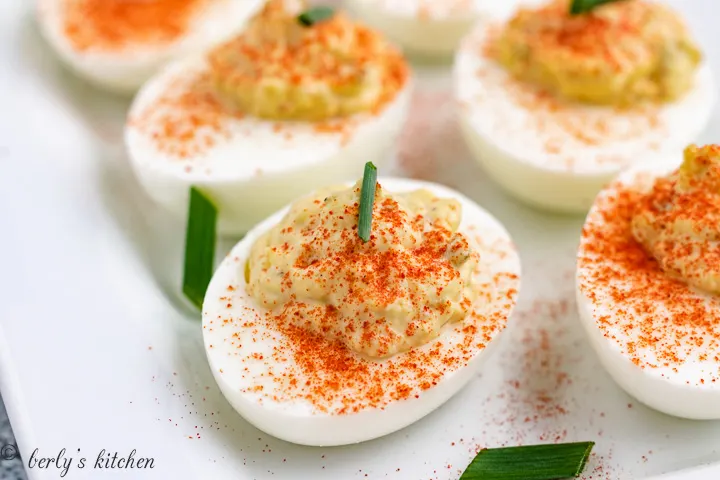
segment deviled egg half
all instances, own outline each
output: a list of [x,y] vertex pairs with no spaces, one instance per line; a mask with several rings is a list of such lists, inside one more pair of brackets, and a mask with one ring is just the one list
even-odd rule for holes
[[463,43],[456,58],[454,85],[461,127],[470,149],[489,175],[514,196],[538,207],[564,212],[586,212],[598,191],[623,169],[642,159],[679,158],[679,154],[706,126],[716,100],[714,81],[707,65],[680,16],[662,3],[638,0],[605,4],[585,14],[570,15],[570,0],[554,0],[539,7],[519,9],[509,20],[480,25]]
[[305,2],[270,0],[243,33],[206,54],[171,65],[142,88],[130,110],[126,131],[126,143],[135,173],[151,197],[179,215],[185,215],[189,186],[197,186],[217,204],[220,234],[236,235],[246,233],[253,225],[292,200],[319,187],[353,179],[367,159],[380,166],[387,161],[405,119],[410,100],[411,82],[409,66],[401,54],[376,32],[350,20],[340,12],[312,24],[316,14],[329,11],[306,10]]
[[607,370],[620,386],[646,405],[671,415],[695,419],[720,419],[720,413],[720,150],[719,145],[700,147],[687,147],[683,165],[650,163],[636,166],[623,173],[599,195],[587,218],[578,254],[577,273],[577,300],[581,319],[591,343]]
[[38,17],[41,28],[51,47],[80,75],[101,87],[121,93],[133,93],[149,78],[169,61],[206,50],[241,30],[245,21],[263,4],[261,0],[38,0]]
[[267,433],[288,441],[306,445],[329,446],[362,442],[396,431],[422,418],[450,398],[471,379],[496,343],[516,302],[520,280],[520,259],[506,231],[492,216],[462,194],[437,184],[387,177],[376,184],[370,236],[365,243],[357,234],[361,183],[325,188],[306,196],[263,221],[238,243],[218,268],[208,288],[203,304],[203,332],[206,351],[214,377],[229,402],[246,420]]
[[462,38],[471,30],[474,24],[486,14],[489,9],[500,10],[504,7],[503,3],[484,0],[345,0],[348,9],[372,26],[379,29],[409,52],[433,56],[453,55]]

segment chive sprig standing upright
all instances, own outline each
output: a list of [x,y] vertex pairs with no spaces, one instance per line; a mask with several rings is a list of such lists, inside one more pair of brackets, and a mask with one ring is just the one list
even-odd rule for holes
[[377,170],[372,162],[366,162],[361,189],[361,194],[359,210],[358,234],[363,242],[369,241],[371,233],[372,223],[372,215],[374,204],[377,179]]

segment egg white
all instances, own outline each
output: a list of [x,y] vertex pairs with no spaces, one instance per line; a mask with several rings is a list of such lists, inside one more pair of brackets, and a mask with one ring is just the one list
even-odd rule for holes
[[171,43],[159,45],[138,45],[123,50],[103,51],[78,51],[64,33],[64,0],[38,0],[38,19],[43,33],[49,44],[64,61],[79,75],[96,85],[107,90],[123,94],[132,94],[147,80],[163,66],[173,60],[204,51],[234,35],[244,27],[245,23],[263,4],[263,0],[213,0],[201,13],[191,20],[187,31]]
[[[476,277],[481,292],[474,306],[478,319],[468,316],[465,320],[446,326],[439,338],[419,348],[421,354],[437,347],[444,353],[460,352],[464,347],[458,346],[468,334],[463,334],[463,327],[471,324],[480,327],[471,338],[473,345],[468,362],[455,369],[429,366],[429,371],[439,371],[441,376],[435,385],[403,400],[390,400],[381,406],[343,414],[319,408],[307,399],[292,398],[293,392],[285,389],[273,380],[299,368],[291,353],[283,351],[284,336],[270,321],[261,320],[264,311],[246,292],[244,269],[251,247],[258,237],[280,221],[289,207],[275,213],[252,230],[230,253],[218,268],[208,288],[203,307],[203,332],[206,351],[211,369],[222,392],[239,414],[262,431],[284,440],[304,445],[329,446],[357,443],[388,434],[415,422],[441,405],[462,388],[474,375],[497,343],[497,337],[515,305],[520,282],[520,260],[508,234],[499,222],[470,199],[451,189],[435,184],[406,179],[380,178],[379,183],[390,192],[400,192],[426,188],[438,196],[458,199],[462,206],[462,220],[459,231],[465,233],[472,247],[480,253],[480,267]],[[397,362],[410,353],[402,353],[380,362]],[[483,326],[491,325],[490,316],[497,318],[497,328],[483,331]],[[344,393],[354,399],[363,394],[351,389]],[[283,359],[270,361],[274,351],[279,351]],[[304,385],[301,377],[297,389],[302,390]],[[396,381],[406,381],[402,374]]]
[[[570,127],[583,129],[585,125],[601,125],[613,133],[614,138],[603,138],[592,131],[585,132],[598,139],[594,144],[580,142],[549,114],[541,118],[532,108],[520,104],[509,85],[520,85],[499,65],[482,55],[482,46],[488,38],[489,26],[483,23],[463,41],[456,57],[454,72],[455,97],[459,104],[459,116],[462,132],[475,158],[495,181],[520,200],[540,208],[569,213],[586,213],[599,190],[625,168],[641,159],[682,159],[682,149],[702,132],[710,119],[717,97],[714,79],[707,64],[700,65],[692,90],[676,102],[660,107],[654,116],[657,122],[629,113],[620,113],[610,108],[568,104],[563,109],[563,122],[576,124]],[[631,134],[631,128],[638,128],[646,121],[648,125]],[[551,151],[547,147],[549,141],[555,146]]]
[[[585,263],[581,258],[604,262],[608,260],[593,253],[591,238],[582,238],[578,252],[578,268],[576,278],[576,296],[581,322],[593,348],[604,366],[614,380],[629,394],[648,406],[669,415],[691,419],[720,419],[720,383],[709,380],[718,376],[718,363],[712,359],[719,353],[707,341],[701,346],[694,343],[697,339],[694,334],[678,339],[677,351],[690,352],[681,364],[673,362],[665,366],[663,359],[658,357],[654,348],[644,348],[638,340],[638,332],[627,332],[616,319],[625,318],[629,315],[643,315],[624,311],[630,307],[615,302],[610,293],[611,286],[621,288],[623,280],[615,278],[612,282],[592,282],[593,263]],[[677,168],[677,164],[666,162],[644,162],[625,171],[610,185],[599,194],[587,217],[586,225],[603,226],[606,200],[616,193],[619,185],[643,192],[650,189],[655,178],[666,175]],[[649,330],[645,326],[642,331],[643,336],[656,338],[671,345],[676,341],[674,336],[669,336],[667,331],[684,328],[679,325],[673,325],[673,315],[678,312],[678,301],[663,300],[654,295],[653,301],[664,317],[655,317],[656,330]],[[706,300],[711,311],[720,313],[720,299],[687,287],[690,297]],[[642,365],[635,364],[626,348],[629,342],[635,342],[638,352],[632,356],[641,358]],[[673,282],[667,275],[658,281]]]
[[471,0],[467,2],[467,8],[463,11],[452,11],[442,2],[433,2],[427,12],[421,12],[422,3],[420,0],[345,0],[346,8],[373,27],[384,32],[388,37],[412,53],[434,56],[452,55],[463,37],[470,31],[474,23],[488,11],[505,11],[511,2],[496,2],[485,0]]
[[412,86],[411,78],[379,114],[358,114],[347,119],[353,126],[342,132],[318,133],[313,122],[278,122],[249,117],[237,118],[228,113],[224,120],[228,135],[212,133],[215,144],[188,158],[180,158],[161,150],[148,132],[133,125],[132,119],[172,89],[178,78],[188,78],[207,71],[208,65],[204,57],[194,57],[173,64],[151,80],[140,90],[131,108],[125,138],[132,165],[141,183],[154,200],[179,216],[186,214],[189,186],[199,186],[215,201],[219,211],[219,234],[234,236],[244,234],[258,222],[290,201],[315,189],[354,178],[366,162],[371,161],[381,168],[389,159],[409,108]]

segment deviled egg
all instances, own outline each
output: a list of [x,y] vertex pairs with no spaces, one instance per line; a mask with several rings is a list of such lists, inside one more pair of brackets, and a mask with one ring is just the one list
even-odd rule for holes
[[464,195],[442,186],[414,180],[387,178],[376,183],[370,235],[365,243],[357,233],[361,183],[329,187],[304,197],[258,224],[228,255],[217,270],[207,290],[203,307],[203,332],[206,351],[215,379],[231,405],[249,422],[269,434],[294,443],[323,446],[341,445],[365,441],[396,431],[422,418],[454,395],[473,377],[496,343],[515,304],[520,282],[520,260],[511,239],[499,222]]
[[379,29],[409,52],[435,56],[452,55],[463,37],[470,31],[472,26],[490,9],[499,10],[503,7],[503,2],[495,2],[484,0],[345,0],[348,9],[372,26]]
[[577,270],[577,300],[581,319],[591,343],[607,370],[620,386],[646,405],[671,415],[695,419],[720,419],[720,251],[718,247],[720,216],[720,146],[687,147],[684,161],[679,169],[673,164],[650,163],[636,166],[625,172],[599,195],[587,218],[579,248]]
[[270,0],[242,34],[204,55],[173,64],[142,88],[130,110],[126,131],[126,143],[135,173],[153,199],[180,215],[185,215],[189,186],[198,186],[215,202],[219,212],[219,233],[233,235],[246,233],[252,226],[293,199],[316,188],[352,179],[368,159],[380,166],[387,161],[404,121],[409,104],[411,87],[410,69],[401,54],[378,34],[337,12],[331,17],[306,26],[316,13],[301,2]]
[[194,53],[201,52],[240,31],[244,23],[262,4],[261,0],[38,0],[38,17],[44,35],[53,49],[80,75],[101,87],[123,93],[133,93],[149,78],[168,62]]
[[570,0],[554,0],[537,8],[520,8],[509,20],[480,25],[463,43],[456,58],[454,85],[462,131],[474,155],[490,176],[517,198],[543,208],[564,212],[586,212],[600,189],[624,168],[641,159],[678,158],[680,151],[706,127],[716,100],[714,81],[697,45],[678,14],[659,2],[636,0],[605,4],[585,14],[573,15],[569,13]]

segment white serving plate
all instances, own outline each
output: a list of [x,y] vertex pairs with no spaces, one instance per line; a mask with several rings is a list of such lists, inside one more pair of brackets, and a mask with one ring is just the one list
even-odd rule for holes
[[[239,479],[457,479],[478,447],[592,439],[597,442],[583,479],[645,478],[673,471],[666,479],[720,478],[720,423],[679,420],[648,410],[620,390],[604,372],[584,339],[574,307],[574,254],[583,218],[541,214],[513,201],[491,183],[468,156],[449,119],[446,68],[426,66],[419,69],[423,91],[416,100],[415,126],[425,131],[408,134],[400,155],[404,159],[422,154],[410,167],[396,166],[400,173],[436,180],[462,190],[503,221],[520,248],[524,274],[520,304],[499,347],[477,379],[439,410],[400,432],[356,446],[332,448],[299,447],[266,436],[238,417],[221,395],[210,373],[203,349],[199,315],[186,308],[178,293],[184,226],[163,216],[149,201],[131,175],[120,139],[127,101],[98,92],[66,72],[41,41],[31,15],[31,1],[9,0],[0,3],[0,309],[0,388],[26,465],[36,447],[43,456],[56,456],[63,447],[74,461],[66,478]],[[687,14],[717,73],[720,69],[720,44],[715,24],[720,6],[708,0],[674,1]],[[91,466],[101,449],[154,458],[154,470],[96,470]],[[59,478],[59,469],[27,469],[30,480]],[[720,141],[720,115],[701,141]],[[76,468],[80,457],[88,458],[85,470]],[[707,464],[699,470],[681,470]]]

